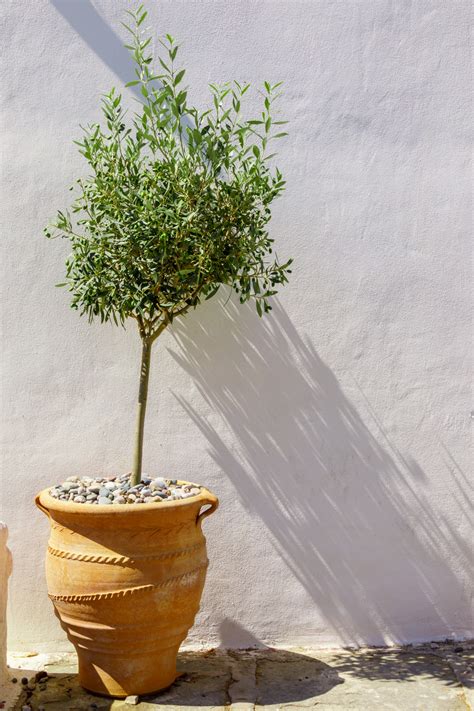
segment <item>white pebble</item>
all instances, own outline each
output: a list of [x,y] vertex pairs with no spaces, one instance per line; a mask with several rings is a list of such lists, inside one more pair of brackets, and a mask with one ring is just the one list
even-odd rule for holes
[[166,481],[162,478],[161,477],[157,477],[152,481],[151,486],[153,488],[158,488],[162,489],[167,487]]

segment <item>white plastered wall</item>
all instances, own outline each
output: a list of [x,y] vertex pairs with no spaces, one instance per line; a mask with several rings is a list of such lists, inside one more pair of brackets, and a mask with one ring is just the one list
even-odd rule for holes
[[[472,529],[469,523],[470,326],[469,322],[470,142],[468,43],[470,2],[461,0],[180,1],[148,2],[153,33],[169,32],[184,43],[181,53],[195,100],[203,105],[209,80],[285,81],[281,112],[289,121],[289,138],[280,144],[279,162],[289,187],[276,206],[271,228],[281,256],[295,257],[294,276],[270,316],[261,321],[252,310],[216,298],[165,334],[154,353],[146,437],[145,471],[200,481],[220,495],[221,509],[205,523],[211,562],[202,608],[189,641],[234,646],[269,643],[325,645],[398,642],[468,636],[472,630],[469,571],[472,564]],[[71,474],[112,474],[129,470],[140,340],[134,331],[88,324],[69,309],[67,293],[52,286],[62,280],[67,243],[42,239],[42,227],[70,198],[68,187],[86,169],[71,140],[79,135],[78,124],[96,119],[100,93],[131,78],[120,22],[129,3],[121,0],[3,0],[2,13],[2,291],[3,295],[2,402],[2,519],[8,523],[14,560],[9,625],[11,649],[61,649],[66,644],[47,597],[42,566],[49,526],[33,505],[36,491]]]

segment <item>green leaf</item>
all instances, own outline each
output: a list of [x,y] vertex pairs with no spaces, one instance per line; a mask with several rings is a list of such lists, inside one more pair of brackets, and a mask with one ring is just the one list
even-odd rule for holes
[[148,13],[145,11],[144,11],[141,16],[137,21],[137,26],[140,26],[143,22],[147,16]]
[[214,297],[217,293],[218,292],[221,285],[219,284],[218,284],[205,296],[205,300],[208,300]]
[[179,83],[183,78],[185,74],[185,69],[181,69],[176,75],[174,81],[174,86],[177,86]]

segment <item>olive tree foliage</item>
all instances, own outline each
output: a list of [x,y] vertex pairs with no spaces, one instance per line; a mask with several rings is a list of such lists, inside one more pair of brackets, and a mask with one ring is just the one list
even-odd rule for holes
[[151,344],[177,316],[182,316],[226,285],[237,293],[241,303],[254,299],[259,316],[271,309],[269,300],[288,279],[290,260],[280,264],[273,252],[273,241],[267,230],[273,200],[283,192],[285,182],[278,168],[271,169],[272,148],[276,139],[286,135],[281,129],[283,122],[274,119],[274,102],[279,96],[280,84],[263,83],[261,112],[257,118],[243,120],[241,113],[242,100],[250,86],[236,81],[222,85],[210,84],[211,107],[201,111],[189,104],[184,69],[175,66],[179,47],[169,34],[159,41],[164,50],[155,69],[150,49],[152,38],[141,29],[147,14],[142,4],[128,15],[129,49],[135,64],[136,79],[126,86],[138,86],[142,99],[132,117],[123,107],[121,94],[114,88],[102,98],[103,122],[84,127],[82,138],[76,142],[89,167],[90,176],[76,180],[76,197],[69,210],[61,211],[45,231],[48,237],[61,236],[70,240],[72,252],[66,262],[66,275],[64,284],[72,294],[71,306],[92,319],[123,324],[129,318],[136,320],[143,345],[137,436],[140,440],[132,480],[140,481],[144,415]]

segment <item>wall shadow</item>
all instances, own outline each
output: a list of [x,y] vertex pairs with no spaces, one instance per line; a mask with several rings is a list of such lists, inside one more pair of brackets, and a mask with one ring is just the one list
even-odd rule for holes
[[[112,71],[124,85],[129,82],[136,79],[135,66],[129,50],[124,46],[125,40],[119,37],[102,17],[96,9],[90,0],[49,0],[53,6],[89,48]],[[143,104],[143,97],[141,93],[141,86],[127,87],[139,102]],[[192,127],[192,120],[186,114],[181,120],[183,127]],[[159,90],[162,85],[159,80],[150,81],[150,86]],[[129,19],[124,10],[122,21],[126,23]],[[155,65],[158,70],[158,61],[155,56]],[[187,141],[187,133],[182,137]],[[138,3],[131,6],[133,10]],[[153,29],[149,34],[153,37]],[[119,93],[124,88],[119,87]]]
[[[124,46],[124,42],[110,27],[98,12],[90,0],[49,0],[54,7],[95,54],[100,58],[103,63],[109,67],[124,84],[136,78],[134,72],[134,67],[129,52]],[[131,87],[130,90],[140,99],[140,87]]]
[[[402,643],[415,639],[414,619],[436,631],[437,639],[453,635],[455,601],[463,597],[462,585],[448,563],[455,558],[458,569],[469,565],[470,547],[420,493],[427,478],[415,459],[403,455],[392,445],[368,400],[359,392],[358,402],[365,402],[364,419],[348,398],[330,368],[322,360],[310,342],[299,335],[281,305],[276,304],[269,318],[259,320],[252,310],[229,303],[225,309],[205,309],[199,321],[191,316],[172,327],[176,346],[169,350],[180,366],[188,372],[213,415],[220,417],[227,440],[183,397],[175,396],[209,444],[210,455],[232,484],[245,509],[262,520],[287,567],[308,592],[329,627],[335,631],[344,645]],[[447,465],[454,495],[472,509],[463,478]],[[259,542],[246,542],[250,548]]]

